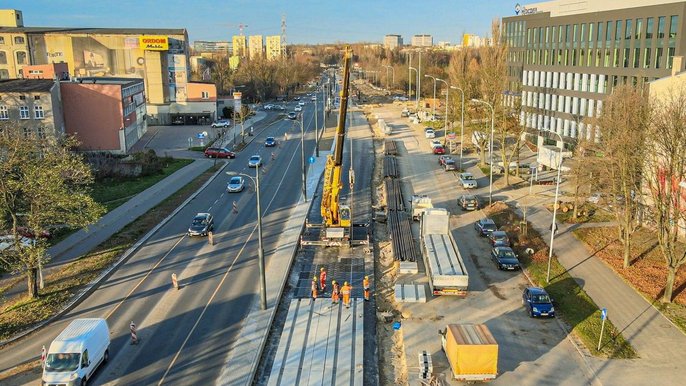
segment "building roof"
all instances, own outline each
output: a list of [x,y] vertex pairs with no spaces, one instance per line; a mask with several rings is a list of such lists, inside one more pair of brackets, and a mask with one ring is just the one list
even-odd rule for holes
[[9,79],[0,81],[0,92],[4,93],[17,92],[49,92],[55,84],[54,80],[50,79]]
[[60,33],[85,34],[115,34],[133,35],[137,34],[144,35],[184,35],[187,31],[183,29],[145,28],[85,28],[63,27],[0,27],[0,33],[8,33],[12,32],[17,33],[39,34]]
[[143,82],[143,78],[128,78],[106,77],[78,77],[76,78],[72,78],[72,80],[66,80],[62,82],[66,83],[89,84],[102,84],[119,85],[126,86],[135,84]]

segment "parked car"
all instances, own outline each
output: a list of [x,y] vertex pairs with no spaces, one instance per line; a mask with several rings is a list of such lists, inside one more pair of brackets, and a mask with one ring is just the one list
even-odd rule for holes
[[298,103],[299,106],[304,106],[305,104],[305,102],[303,101],[301,101],[299,102]]
[[555,310],[553,305],[553,301],[543,288],[534,287],[530,287],[523,290],[522,302],[530,317],[536,317],[546,316],[555,317]]
[[443,166],[447,160],[452,160],[452,157],[449,155],[442,155],[438,157],[438,161],[439,165]]
[[297,96],[292,99],[295,101],[300,101],[301,98]]
[[187,232],[188,236],[207,236],[208,232],[212,231],[214,228],[214,223],[212,215],[209,213],[198,213],[194,218]]
[[432,149],[437,146],[443,146],[441,141],[439,140],[431,140],[430,143],[430,145]]
[[479,235],[483,237],[488,235],[492,232],[497,230],[497,226],[493,220],[488,218],[478,220],[475,224],[475,228]]
[[502,231],[498,230],[500,231],[495,231],[490,233],[488,237],[490,242],[493,247],[510,247],[510,242],[506,232]]
[[301,112],[302,110],[302,106],[298,105],[294,107],[294,111],[297,112]]
[[297,118],[297,114],[294,112],[289,112],[287,116],[288,119],[295,120]]
[[453,171],[457,170],[457,164],[453,159],[449,159],[445,161],[443,165],[445,171]]
[[317,99],[315,95],[311,96],[311,101],[316,101]]
[[494,262],[499,270],[516,270],[520,269],[520,265],[517,256],[513,250],[509,247],[506,247],[496,247],[492,249],[491,253],[491,257]]
[[244,190],[244,178],[240,176],[232,176],[227,185],[227,192],[232,193],[236,192],[240,192]]
[[267,137],[265,140],[265,147],[275,147],[276,145],[276,141],[274,137]]
[[596,205],[600,204],[601,202],[605,201],[605,195],[602,193],[597,192],[592,194],[587,198],[587,201]]
[[270,110],[274,109],[274,105],[271,104],[267,104],[263,106],[264,110]]
[[458,200],[458,205],[464,210],[478,210],[480,206],[479,201],[477,197],[473,195],[462,195]]
[[410,111],[406,108],[401,111],[401,117],[409,117],[410,112],[408,112]]
[[478,187],[477,181],[476,180],[471,173],[465,172],[459,175],[460,184],[461,184],[464,189],[474,189]]
[[231,121],[227,119],[221,119],[212,123],[211,126],[213,128],[223,127],[224,128],[228,127],[231,125]]
[[262,159],[260,155],[255,155],[251,156],[248,163],[248,167],[261,167],[262,165]]
[[433,154],[445,154],[445,150],[443,146],[437,146],[433,147]]
[[210,158],[235,158],[236,154],[232,152],[225,148],[219,148],[209,147],[205,149],[204,153],[205,157]]
[[431,139],[435,138],[436,137],[435,132],[433,129],[429,129],[425,130],[425,137]]

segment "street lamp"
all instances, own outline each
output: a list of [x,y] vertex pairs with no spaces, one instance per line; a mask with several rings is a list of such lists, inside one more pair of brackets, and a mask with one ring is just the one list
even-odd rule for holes
[[314,108],[315,126],[316,135],[315,140],[315,153],[316,157],[319,157],[319,137],[318,118],[317,97],[317,92],[315,92],[314,95],[314,104],[315,110]]
[[[434,79],[438,81],[445,83],[446,87],[446,105],[445,109],[446,109],[445,113],[444,122],[444,139],[446,134],[447,136],[448,120],[448,105],[449,91],[450,85],[445,81],[439,78]],[[435,115],[435,110],[434,112],[434,117]],[[434,86],[435,88],[435,84],[434,82]],[[435,95],[434,98],[435,100]]]
[[464,90],[458,87],[454,86],[450,86],[451,89],[455,89],[460,91],[461,93],[461,134],[460,149],[459,168],[461,172],[462,170],[463,151],[464,137]]
[[553,213],[551,229],[551,235],[547,268],[546,283],[549,283],[550,275],[552,254],[553,254],[554,239],[556,228],[556,215],[558,204],[559,191],[562,165],[564,160],[562,152],[564,149],[564,141],[562,137],[559,133],[553,131],[549,131],[559,136],[562,143],[562,148],[560,149],[560,153],[559,162],[557,168],[557,174],[555,195],[553,209]]
[[437,78],[433,76],[426,74],[428,75],[424,75],[425,77],[432,78],[434,82],[433,83],[433,94],[432,113],[434,117],[435,115],[435,109],[436,91],[436,82]]
[[[410,75],[409,82],[409,89],[410,95],[408,95],[408,100],[411,101],[411,77]],[[418,73],[416,68],[410,66],[409,68],[410,72],[413,71],[417,72]],[[417,100],[417,95],[415,95],[415,99]]]
[[489,170],[490,168],[489,195],[489,207],[492,203],[493,178],[493,151],[494,131],[494,127],[495,111],[493,106],[489,103],[485,101],[477,99],[471,99],[471,102],[475,103],[479,103],[487,105],[491,110],[491,132],[489,157],[490,159],[490,165]]
[[256,190],[257,221],[258,233],[258,262],[260,274],[260,305],[262,310],[266,310],[267,305],[266,296],[266,289],[265,266],[263,247],[262,224],[262,219],[260,199],[259,176],[259,164],[256,168],[255,177],[246,174],[229,171],[225,173],[230,176],[235,176],[237,175],[247,177],[255,184]]
[[305,166],[304,143],[304,114],[302,111],[300,115],[301,127],[301,157],[302,179],[302,189],[304,201],[307,202],[306,183],[306,171]]
[[392,87],[395,83],[394,74],[394,67],[389,65],[383,65],[383,67],[385,67],[387,71],[386,70],[387,80],[387,88],[390,90],[388,83],[388,70],[390,69],[392,72],[392,80],[391,85]]

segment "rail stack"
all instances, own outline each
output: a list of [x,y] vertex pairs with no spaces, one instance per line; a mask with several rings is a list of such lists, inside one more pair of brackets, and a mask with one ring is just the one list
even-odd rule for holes
[[387,220],[393,253],[396,260],[413,262],[417,260],[418,256],[417,250],[412,236],[410,215],[406,212],[406,207],[402,192],[401,184],[399,179],[400,175],[397,159],[397,146],[395,141],[387,140],[385,143],[384,172],[386,193],[387,211]]

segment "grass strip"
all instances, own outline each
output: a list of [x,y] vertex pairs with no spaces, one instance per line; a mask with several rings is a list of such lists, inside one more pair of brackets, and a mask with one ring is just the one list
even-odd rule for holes
[[[556,313],[571,329],[592,355],[615,359],[628,359],[637,357],[635,350],[623,337],[610,320],[611,316],[606,320],[601,349],[597,350],[602,322],[600,309],[571,276],[567,272],[554,255],[551,261],[550,283],[546,284],[546,280],[548,257],[548,246],[530,223],[526,224],[528,229],[526,237],[521,231],[521,218],[509,207],[503,204],[493,206],[490,210],[489,217],[495,221],[499,228],[507,232],[513,243],[513,248],[519,257],[520,262],[535,285],[544,288],[554,300]],[[534,254],[529,256],[526,252],[527,248],[533,249]]]
[[88,284],[119,259],[121,255],[141,237],[158,224],[161,219],[165,218],[206,182],[220,166],[214,166],[199,176],[165,200],[102,243],[92,251],[77,260],[63,266],[44,278],[45,288],[39,291],[39,298],[31,299],[24,295],[16,297],[13,301],[8,301],[0,307],[0,340],[5,340],[51,317],[60,311],[82,287]]

